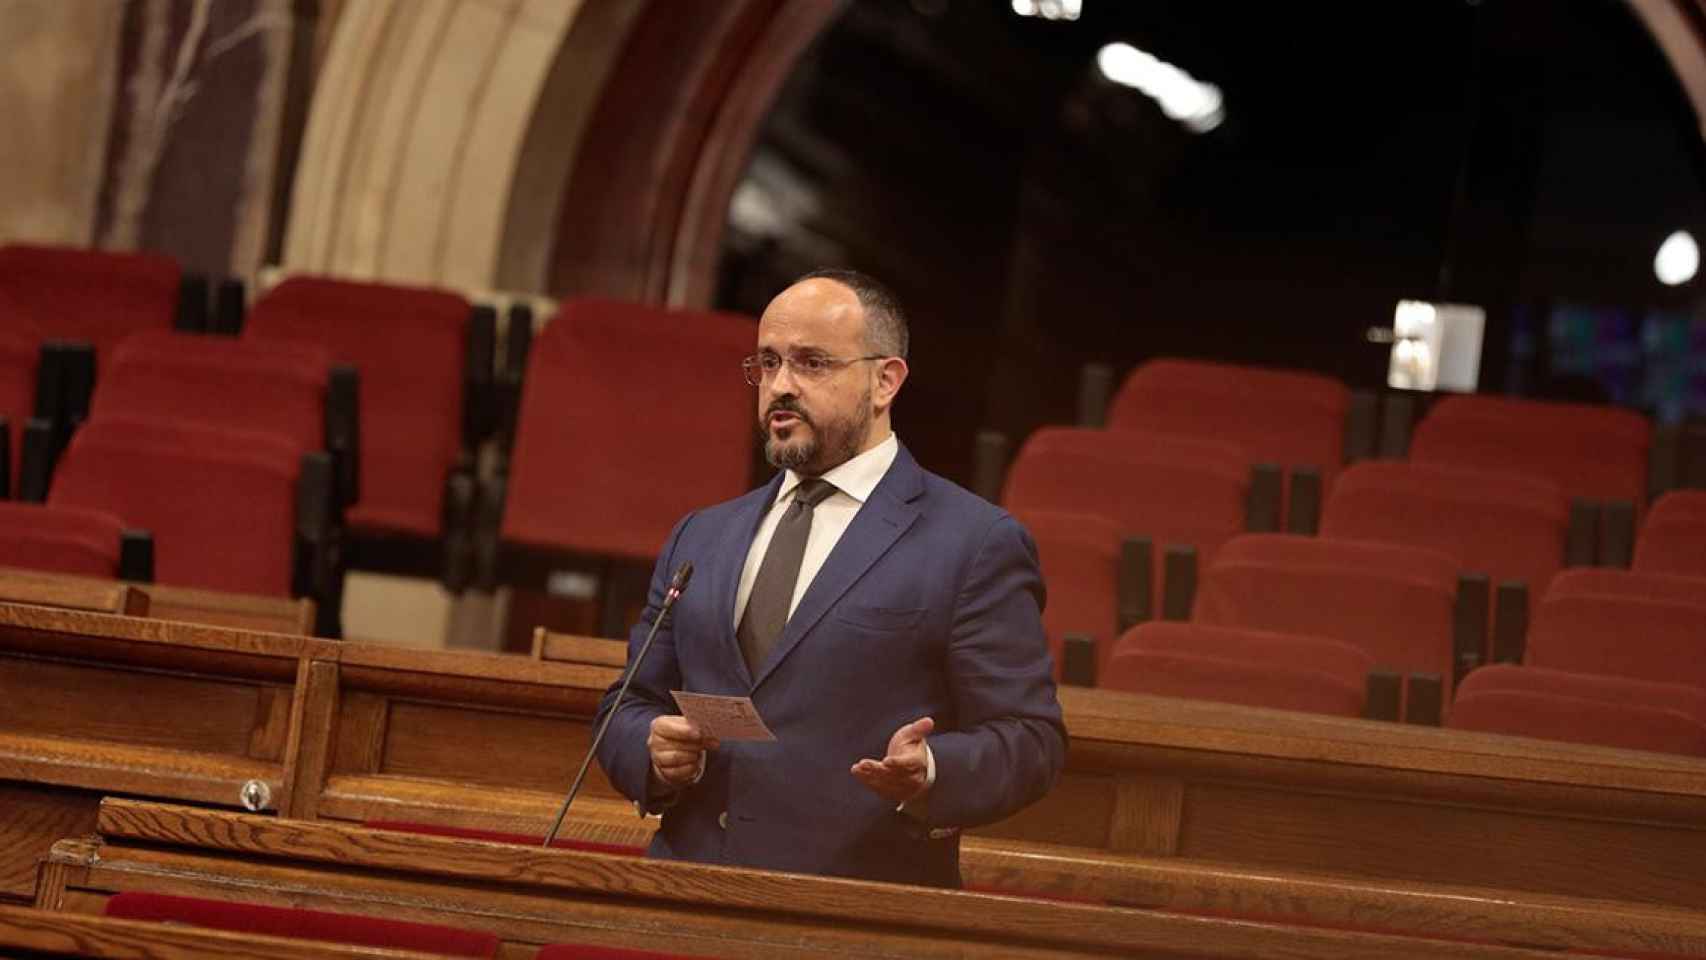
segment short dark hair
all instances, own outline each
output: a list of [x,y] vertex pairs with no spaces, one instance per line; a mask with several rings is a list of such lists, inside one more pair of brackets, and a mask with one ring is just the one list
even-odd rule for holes
[[844,285],[854,291],[863,309],[866,326],[866,338],[871,350],[884,355],[906,359],[909,347],[909,329],[907,320],[897,298],[889,288],[871,276],[855,270],[840,268],[823,268],[811,272],[799,278],[799,282],[814,279],[828,279]]

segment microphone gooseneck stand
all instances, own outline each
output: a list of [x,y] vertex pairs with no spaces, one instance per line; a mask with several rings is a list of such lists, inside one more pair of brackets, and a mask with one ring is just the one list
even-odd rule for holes
[[612,707],[597,730],[569,791],[550,829],[544,839],[543,846],[548,848],[556,836],[574,799],[582,785],[592,760],[611,722],[617,714],[631,682],[643,661],[664,619],[684,590],[693,572],[692,562],[685,562],[674,574],[663,601],[644,642],[622,682]]

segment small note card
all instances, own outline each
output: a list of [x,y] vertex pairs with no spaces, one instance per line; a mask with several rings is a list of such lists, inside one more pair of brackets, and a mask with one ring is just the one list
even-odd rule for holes
[[734,697],[692,693],[677,690],[671,692],[684,717],[698,725],[719,741],[755,741],[774,742],[776,738],[763,722],[749,697]]

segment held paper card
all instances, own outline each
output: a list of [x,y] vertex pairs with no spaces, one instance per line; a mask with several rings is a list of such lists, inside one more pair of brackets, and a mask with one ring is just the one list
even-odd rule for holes
[[671,692],[684,717],[696,723],[713,737],[721,741],[758,741],[773,742],[776,738],[763,722],[750,698],[699,694],[676,690]]

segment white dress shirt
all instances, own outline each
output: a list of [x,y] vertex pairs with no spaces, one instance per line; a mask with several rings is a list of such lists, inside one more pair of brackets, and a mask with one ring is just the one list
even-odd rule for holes
[[[886,440],[824,473],[821,478],[837,490],[815,507],[798,577],[788,608],[790,615],[857,513],[890,468],[899,451],[898,439],[892,432]],[[803,478],[790,469],[785,475],[776,498],[754,537],[743,568],[732,613],[734,627],[738,629],[764,557],[780,519],[792,501]]]

